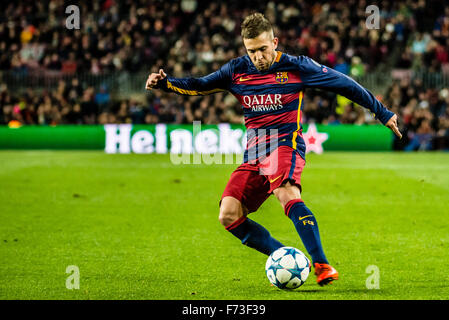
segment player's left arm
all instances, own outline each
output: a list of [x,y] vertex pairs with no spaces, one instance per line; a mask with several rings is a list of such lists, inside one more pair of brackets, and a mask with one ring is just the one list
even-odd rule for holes
[[376,99],[372,93],[349,77],[329,67],[319,64],[309,57],[301,56],[298,59],[298,64],[301,74],[301,79],[306,87],[313,87],[328,90],[337,93],[370,110],[380,122],[389,128],[400,138],[402,137],[397,124],[397,115],[390,111],[380,102]]

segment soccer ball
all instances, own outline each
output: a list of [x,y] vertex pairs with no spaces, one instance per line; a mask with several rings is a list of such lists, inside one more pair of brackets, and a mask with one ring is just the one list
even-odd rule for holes
[[309,259],[299,250],[293,247],[281,247],[272,253],[267,259],[265,268],[267,277],[271,283],[281,289],[295,289],[301,286],[306,280],[309,274],[311,264]]

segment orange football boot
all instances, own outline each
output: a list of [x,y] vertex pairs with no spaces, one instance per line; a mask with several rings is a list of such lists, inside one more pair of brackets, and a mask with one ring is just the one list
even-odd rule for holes
[[330,283],[335,280],[338,280],[338,274],[337,270],[330,265],[329,264],[321,263],[314,263],[315,273],[316,276],[317,274],[317,283],[321,286],[326,285]]

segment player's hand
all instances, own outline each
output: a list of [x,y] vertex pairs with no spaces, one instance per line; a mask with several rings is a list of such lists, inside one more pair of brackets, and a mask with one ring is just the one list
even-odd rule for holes
[[393,131],[395,135],[401,139],[402,137],[402,135],[398,128],[397,121],[397,116],[395,113],[388,121],[385,125],[385,126],[389,128]]
[[158,81],[162,80],[167,77],[167,76],[163,70],[164,69],[160,69],[159,72],[160,73],[151,73],[148,78],[146,84],[146,90],[150,90],[155,86],[157,85]]

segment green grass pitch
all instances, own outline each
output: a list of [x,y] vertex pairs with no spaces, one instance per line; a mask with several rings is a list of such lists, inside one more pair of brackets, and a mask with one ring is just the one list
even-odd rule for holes
[[[34,151],[1,151],[0,159],[0,299],[225,299],[277,299],[281,300],[334,299],[449,299],[449,153],[326,153],[322,155],[309,154],[302,178],[304,200],[317,217],[325,252],[330,261],[340,272],[340,279],[330,286],[318,287],[312,274],[303,286],[294,291],[283,291],[270,286],[264,270],[266,256],[244,246],[221,226],[218,220],[218,202],[230,174],[238,165],[172,165],[169,155],[107,155],[102,152]],[[291,222],[285,215],[277,200],[272,195],[251,218],[263,224],[282,243],[305,250]],[[70,264],[79,267],[79,289],[67,290],[66,281],[71,274],[65,270]],[[379,272],[379,289],[368,289],[365,282],[372,274],[366,272],[369,265],[377,265]]]

